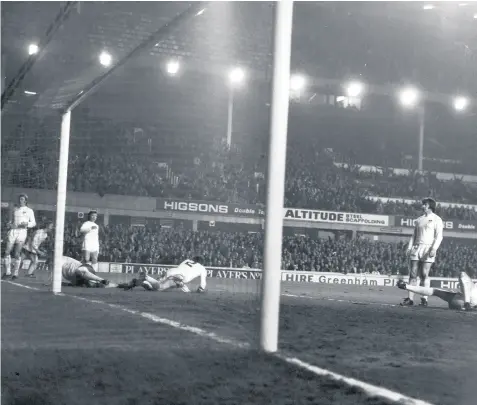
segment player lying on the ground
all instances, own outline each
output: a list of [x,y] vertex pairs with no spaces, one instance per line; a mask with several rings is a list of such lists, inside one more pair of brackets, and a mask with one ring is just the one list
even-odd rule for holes
[[28,271],[26,277],[35,277],[34,274],[38,263],[38,259],[39,255],[46,256],[46,252],[41,251],[40,247],[43,243],[49,236],[53,230],[54,226],[52,221],[48,221],[43,228],[36,230],[31,238],[29,238],[23,248],[22,255],[22,260],[30,260]]
[[[62,260],[62,285],[71,286],[100,287],[116,287],[117,285],[111,283],[107,280],[97,276],[92,266],[88,264],[84,264],[79,261],[63,255]],[[51,253],[47,260],[47,266],[51,269],[53,269],[52,262],[53,264],[53,254]]]
[[402,280],[397,283],[397,287],[420,295],[431,296],[435,296],[440,298],[448,303],[450,309],[471,311],[473,309],[477,308],[477,284],[474,284],[472,280],[465,272],[461,272],[459,276],[459,286],[460,291],[456,291],[427,287],[417,286],[408,284]]
[[184,292],[191,292],[187,284],[200,277],[200,284],[196,292],[204,292],[206,287],[206,282],[207,270],[200,264],[202,261],[201,257],[197,256],[190,260],[183,261],[178,267],[174,268],[168,269],[164,277],[158,280],[152,277],[148,276],[146,272],[141,273],[139,278],[132,280],[128,283],[119,284],[118,287],[127,290],[129,290],[137,286],[141,286],[145,289],[151,291],[163,291],[177,288]]

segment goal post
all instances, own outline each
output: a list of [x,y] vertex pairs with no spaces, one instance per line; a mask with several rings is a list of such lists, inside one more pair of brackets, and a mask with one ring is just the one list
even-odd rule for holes
[[270,130],[268,154],[268,160],[265,235],[263,276],[261,300],[260,347],[262,351],[272,353],[278,350],[279,315],[280,290],[281,286],[281,262],[283,223],[283,210],[287,135],[288,123],[290,73],[291,45],[293,17],[293,0],[283,0],[276,3],[274,27],[273,72],[272,87],[271,91]]
[[52,289],[53,293],[61,293],[62,278],[62,260],[64,245],[64,232],[66,205],[67,183],[70,134],[71,120],[71,110],[67,110],[62,116],[61,125],[59,161],[58,174],[57,197],[56,211],[54,256],[53,279]]

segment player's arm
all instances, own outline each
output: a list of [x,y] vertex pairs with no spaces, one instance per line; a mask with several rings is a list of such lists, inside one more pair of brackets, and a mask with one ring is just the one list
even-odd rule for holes
[[407,248],[407,252],[410,253],[411,249],[412,249],[414,244],[415,238],[417,228],[417,224],[412,234]]
[[433,243],[431,247],[430,254],[431,257],[435,256],[436,253],[438,248],[439,248],[441,243],[443,239],[443,222],[440,218],[438,219],[440,220],[436,221],[434,233],[434,239]]
[[81,234],[85,234],[91,231],[91,225],[87,222],[84,222],[80,228],[80,232]]
[[36,221],[34,213],[35,212],[31,209],[29,209],[28,214],[28,221],[27,228],[30,229],[35,227],[36,225]]

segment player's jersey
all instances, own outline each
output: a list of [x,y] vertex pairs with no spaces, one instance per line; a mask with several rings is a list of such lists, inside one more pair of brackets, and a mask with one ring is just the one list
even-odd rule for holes
[[443,222],[441,218],[437,215],[433,213],[428,214],[430,215],[424,215],[418,218],[415,223],[415,227],[414,232],[409,244],[409,248],[418,245],[428,245],[437,250],[442,242],[443,236]]
[[32,228],[36,226],[36,222],[33,210],[26,206],[21,207],[17,206],[13,209],[12,228],[14,229],[19,228],[21,223],[28,223],[27,228]]
[[76,270],[83,265],[82,264],[81,262],[72,258],[63,255],[62,260],[62,278],[69,282],[75,282],[76,278]]
[[24,247],[24,249],[30,252],[37,254],[40,246],[48,237],[48,232],[44,229],[38,229],[38,230],[34,232],[33,236],[28,240]]
[[92,251],[99,250],[99,226],[94,222],[90,221],[86,221],[81,225],[80,231],[83,235],[83,242],[82,249]]
[[183,282],[186,284],[199,277],[200,277],[200,285],[204,290],[206,287],[206,281],[207,271],[204,266],[191,260],[184,260],[178,267],[167,270],[166,277],[177,276],[177,275],[182,276]]

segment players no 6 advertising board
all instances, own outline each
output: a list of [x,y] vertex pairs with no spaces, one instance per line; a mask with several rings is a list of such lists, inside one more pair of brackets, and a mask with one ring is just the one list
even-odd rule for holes
[[316,222],[348,224],[374,226],[389,226],[389,216],[355,213],[339,212],[303,209],[285,208],[284,211],[284,220],[294,220]]
[[168,268],[175,266],[164,265],[144,264],[120,263],[110,263],[109,268],[110,273],[117,273],[134,274],[145,271],[148,273],[146,274],[163,276]]

